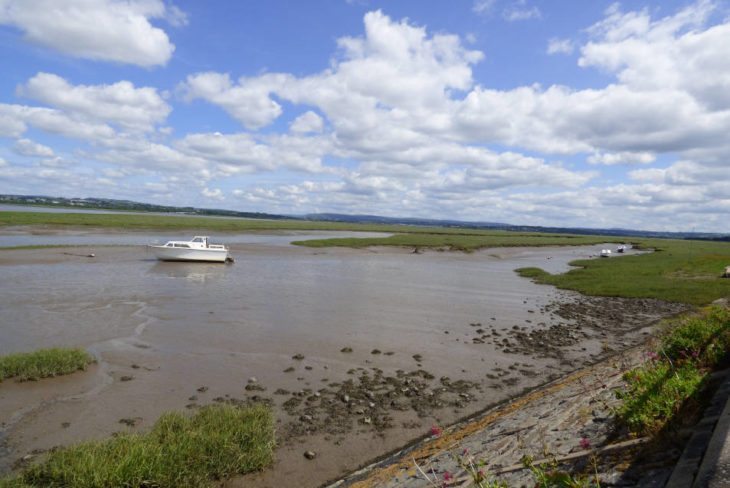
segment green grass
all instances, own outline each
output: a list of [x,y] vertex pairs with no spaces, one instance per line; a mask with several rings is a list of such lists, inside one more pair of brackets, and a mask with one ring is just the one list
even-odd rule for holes
[[32,381],[48,377],[69,374],[79,370],[84,370],[88,364],[94,362],[94,358],[82,349],[50,348],[27,353],[18,353],[0,356],[0,382],[12,377],[18,381]]
[[645,248],[652,248],[657,251],[647,254],[604,259],[578,260],[569,264],[579,267],[562,274],[550,274],[538,268],[524,268],[516,270],[521,276],[531,278],[539,283],[554,285],[559,288],[574,290],[587,295],[641,298],[655,298],[698,305],[704,305],[716,299],[730,296],[730,279],[720,278],[724,267],[730,264],[730,243],[718,242],[671,240],[641,240],[636,243]]
[[360,248],[375,246],[389,246],[442,249],[446,250],[467,252],[489,247],[511,247],[520,246],[535,247],[544,246],[589,245],[614,241],[621,241],[615,237],[574,235],[566,234],[554,234],[500,231],[496,230],[488,231],[471,231],[462,228],[460,233],[453,232],[436,234],[432,233],[402,233],[383,238],[340,238],[298,241],[292,243],[309,247],[330,247],[334,246]]
[[167,413],[160,417],[150,432],[144,434],[122,433],[108,440],[85,443],[52,451],[44,461],[27,467],[15,477],[0,480],[0,488],[49,487],[103,488],[110,487],[207,487],[227,478],[263,469],[273,461],[274,437],[273,417],[270,409],[264,406],[239,407],[228,405],[214,405],[202,408],[192,417],[177,412]]
[[163,230],[202,229],[223,232],[288,230],[345,230],[375,232],[393,232],[455,234],[465,233],[470,234],[480,234],[488,231],[452,228],[371,224],[294,220],[278,220],[181,216],[134,214],[103,214],[24,212],[0,212],[0,227],[9,226],[79,227],[90,228],[104,228],[132,230]]
[[730,310],[718,307],[713,307],[699,316],[682,319],[678,326],[672,328],[661,339],[656,351],[651,354],[651,359],[648,363],[625,374],[626,388],[618,393],[623,402],[617,411],[617,417],[636,435],[653,435],[677,419],[681,410],[696,410],[698,403],[698,396],[706,382],[709,373],[724,361],[730,349]]
[[[398,233],[395,239],[386,238],[383,245],[444,247],[473,248],[495,245],[545,245],[580,244],[617,241],[616,237],[578,236],[559,234],[503,231],[499,230],[353,223],[293,220],[273,220],[132,214],[100,214],[21,212],[0,212],[0,227],[12,226],[74,227],[137,230],[179,230],[188,229],[230,232],[288,230],[329,230]],[[307,245],[318,247],[334,245],[356,246],[381,245],[381,239],[337,239],[307,241]],[[421,235],[421,239],[409,241],[407,237]]]

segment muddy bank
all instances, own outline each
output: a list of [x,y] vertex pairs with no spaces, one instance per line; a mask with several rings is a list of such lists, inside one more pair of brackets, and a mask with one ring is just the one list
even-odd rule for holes
[[540,266],[554,272],[566,270],[568,261],[596,253],[594,248],[495,249],[468,255],[430,252],[414,255],[402,250],[316,250],[260,243],[232,246],[238,261],[232,266],[155,262],[139,248],[83,248],[96,254],[93,259],[63,254],[62,248],[0,252],[5,283],[0,284],[0,353],[54,345],[81,345],[98,357],[99,367],[85,375],[69,377],[51,396],[44,396],[50,383],[0,385],[0,423],[6,451],[0,453],[0,466],[6,470],[18,459],[30,453],[86,439],[103,438],[121,430],[147,429],[164,410],[192,409],[214,402],[267,402],[275,408],[280,445],[275,466],[267,472],[232,482],[230,486],[317,486],[423,435],[434,425],[446,425],[617,350],[642,341],[656,318],[678,312],[676,306],[659,302],[605,302],[535,284],[514,274],[515,267]]
[[637,347],[616,354],[607,359],[578,371],[476,417],[430,436],[405,450],[334,483],[331,487],[378,488],[445,486],[459,486],[472,478],[466,468],[471,464],[494,480],[498,480],[510,486],[534,486],[535,478],[521,461],[525,455],[537,461],[546,459],[573,473],[599,479],[602,486],[656,487],[664,485],[672,472],[688,434],[661,439],[660,443],[650,442],[648,438],[634,438],[614,421],[613,411],[620,403],[615,392],[623,387],[623,373],[647,360],[644,347]]

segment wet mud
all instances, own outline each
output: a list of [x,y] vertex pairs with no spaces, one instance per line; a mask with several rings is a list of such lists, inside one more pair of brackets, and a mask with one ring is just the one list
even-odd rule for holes
[[0,287],[0,354],[57,345],[85,346],[99,361],[89,372],[32,384],[0,383],[0,471],[8,471],[20,460],[30,461],[45,450],[83,440],[104,438],[123,430],[147,430],[163,411],[193,409],[212,403],[268,403],[276,411],[278,447],[274,466],[265,472],[230,481],[229,486],[319,486],[428,433],[432,427],[449,424],[621,349],[642,342],[657,319],[681,311],[680,307],[660,302],[588,298],[533,283],[516,275],[514,268],[536,265],[554,273],[567,270],[569,261],[594,255],[600,247],[524,249],[494,249],[468,254],[388,249],[309,249],[276,243],[230,243],[237,264],[157,263],[139,247],[82,247],[78,254],[95,254],[94,259],[66,254],[67,249],[2,251],[0,262],[5,279]]

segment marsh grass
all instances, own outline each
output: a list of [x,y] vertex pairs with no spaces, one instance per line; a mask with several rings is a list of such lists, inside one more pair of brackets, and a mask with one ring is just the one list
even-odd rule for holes
[[469,252],[488,247],[508,247],[525,246],[529,247],[552,246],[572,246],[598,244],[613,241],[618,242],[615,237],[556,234],[498,231],[470,231],[466,229],[460,229],[461,233],[452,232],[446,233],[415,232],[405,233],[400,229],[398,234],[389,237],[379,238],[339,238],[296,241],[292,244],[310,247],[344,247],[361,248],[375,246],[388,246],[422,248],[429,248],[443,250]]
[[678,325],[672,328],[661,338],[656,351],[650,353],[650,360],[644,365],[625,373],[626,387],[618,393],[623,402],[617,411],[617,417],[633,432],[639,435],[654,435],[681,417],[680,412],[696,412],[699,407],[699,395],[707,381],[710,372],[724,362],[730,350],[730,309],[713,307],[698,316],[682,319]]
[[516,270],[521,276],[530,278],[539,283],[554,285],[559,288],[574,290],[587,295],[638,298],[654,298],[703,306],[716,299],[730,296],[730,279],[721,278],[722,269],[730,263],[730,243],[716,242],[669,240],[644,240],[636,244],[656,251],[645,254],[604,259],[579,260],[569,263],[577,268],[561,274],[550,274],[539,268],[523,268]]
[[68,374],[85,369],[90,363],[94,362],[94,358],[83,349],[51,348],[27,353],[18,353],[0,356],[0,382],[11,377],[19,381],[33,381],[44,378]]
[[241,407],[226,405],[214,405],[201,408],[193,417],[176,412],[163,414],[149,432],[144,434],[122,433],[108,440],[85,443],[51,452],[44,461],[27,467],[15,478],[0,480],[0,488],[43,487],[72,487],[85,488],[118,487],[209,487],[217,481],[265,468],[273,461],[274,435],[273,418],[270,408],[260,405]]

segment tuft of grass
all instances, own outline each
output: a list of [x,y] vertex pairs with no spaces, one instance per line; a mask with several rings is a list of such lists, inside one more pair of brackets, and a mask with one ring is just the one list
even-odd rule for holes
[[84,350],[76,348],[50,348],[27,353],[18,353],[0,356],[0,382],[9,378],[14,378],[18,381],[33,381],[43,378],[69,374],[79,370],[85,370],[88,365],[94,362],[94,358]]
[[624,401],[617,411],[618,418],[633,432],[640,435],[651,435],[657,433],[676,419],[681,410],[693,411],[691,403],[698,403],[698,397],[707,380],[709,373],[725,359],[730,349],[730,310],[718,307],[713,307],[698,316],[686,318],[662,337],[657,351],[651,352],[649,363],[625,373],[626,387],[617,394]]
[[209,487],[218,481],[264,468],[273,462],[274,434],[273,415],[268,407],[261,405],[242,407],[227,405],[212,405],[202,408],[192,417],[177,412],[167,413],[160,417],[149,433],[142,434],[124,433],[108,440],[89,442],[51,452],[45,461],[25,468],[17,477],[0,480],[0,488],[55,487],[101,488],[106,487]]

